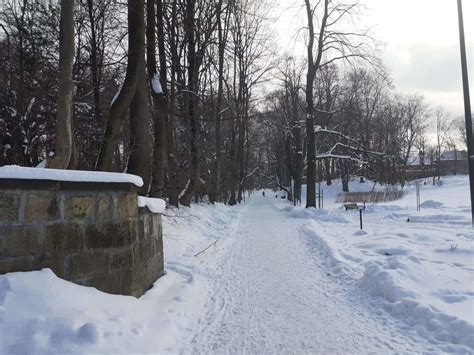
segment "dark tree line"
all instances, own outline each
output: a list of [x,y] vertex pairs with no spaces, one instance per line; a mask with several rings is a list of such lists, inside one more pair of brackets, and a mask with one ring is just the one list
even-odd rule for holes
[[145,183],[141,193],[168,198],[171,205],[189,205],[193,199],[208,195],[211,202],[222,201],[232,204],[242,201],[245,190],[251,188],[252,173],[256,167],[253,159],[255,136],[252,129],[257,116],[255,89],[273,67],[267,22],[265,18],[266,4],[245,0],[156,0],[120,2],[111,0],[65,0],[60,2],[44,0],[9,0],[2,4],[0,21],[2,32],[0,60],[5,64],[0,71],[2,82],[0,97],[2,119],[0,123],[1,144],[0,165],[15,164],[35,166],[45,159],[47,167],[127,172],[141,176]]
[[306,38],[307,50],[302,61],[277,53],[270,29],[269,2],[247,0],[141,0],[122,2],[115,0],[6,0],[0,7],[0,165],[13,164],[54,168],[127,172],[141,176],[145,182],[141,194],[168,199],[170,205],[190,205],[192,201],[207,198],[211,202],[240,203],[245,197],[245,191],[268,186],[284,189],[295,203],[302,202],[302,184],[307,184],[306,207],[315,207],[315,182],[341,177],[346,191],[351,174],[366,177],[385,183],[405,182],[404,169],[416,155],[422,163],[431,155],[439,160],[443,149],[454,145],[445,116],[437,110],[437,145],[430,148],[426,136],[427,119],[433,113],[419,95],[404,97],[395,94],[389,78],[376,54],[376,43],[368,31],[350,28],[361,8],[358,2],[300,0],[308,24],[299,32]]

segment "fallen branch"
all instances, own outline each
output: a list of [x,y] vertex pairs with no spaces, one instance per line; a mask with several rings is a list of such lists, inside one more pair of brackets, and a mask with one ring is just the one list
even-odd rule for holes
[[203,250],[194,255],[194,257],[196,257],[208,250],[209,248],[216,245],[216,243],[220,240],[218,239],[217,239]]

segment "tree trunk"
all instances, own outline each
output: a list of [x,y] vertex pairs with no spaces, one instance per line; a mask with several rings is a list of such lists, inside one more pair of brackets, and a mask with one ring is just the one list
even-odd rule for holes
[[348,164],[346,161],[342,161],[342,174],[341,178],[342,182],[342,186],[343,192],[349,192],[349,173]]
[[305,0],[306,9],[308,21],[309,37],[309,41],[307,50],[308,54],[308,65],[306,89],[306,122],[307,144],[307,195],[306,208],[312,207],[316,207],[316,193],[315,189],[316,177],[316,149],[314,127],[314,99],[313,86],[316,73],[319,68],[323,54],[324,36],[326,28],[326,24],[329,16],[328,7],[330,0],[324,0],[324,14],[321,23],[318,38],[317,56],[315,61],[313,57],[313,51],[315,35],[314,27],[313,10],[309,0]]
[[331,186],[332,185],[331,170],[331,162],[328,158],[325,162],[325,168],[326,178],[326,182],[327,186]]
[[[169,102],[168,106],[170,110],[165,126],[166,126],[166,147],[167,169],[165,174],[166,186],[166,192],[169,198],[169,204],[172,206],[179,207],[179,195],[181,191],[181,188],[179,184],[178,168],[176,160],[176,145],[175,122],[175,116],[173,111],[176,106],[176,92],[177,74],[180,65],[179,60],[178,47],[176,41],[177,35],[176,31],[178,15],[177,14],[177,0],[173,0],[171,10],[171,26],[169,36],[169,48],[171,59],[171,78],[169,96]],[[162,59],[160,55],[160,64]]]
[[56,133],[56,148],[54,157],[47,160],[46,168],[67,169],[70,163],[73,149],[73,96],[74,86],[73,79],[74,43],[74,0],[61,0],[60,37],[59,52],[60,50],[59,67],[58,111]]
[[140,17],[141,22],[140,27],[142,30],[137,38],[141,46],[137,48],[137,64],[140,69],[138,73],[138,79],[133,99],[130,108],[130,153],[127,168],[127,172],[142,177],[144,184],[140,192],[147,196],[150,187],[153,155],[153,130],[148,87],[145,64],[145,51],[144,12],[144,0],[136,1],[141,3],[138,9],[139,13],[136,15]]
[[[130,114],[130,154],[127,168],[127,172],[142,177],[144,184],[140,190],[140,194],[147,195],[149,191],[150,185],[153,156],[153,137],[152,120],[150,108],[149,93],[144,65],[143,62],[142,70],[134,97],[131,103]],[[142,60],[145,60],[143,56]]]
[[295,124],[293,125],[292,134],[294,141],[295,151],[294,176],[294,195],[295,207],[298,203],[301,204],[301,190],[304,160],[303,150],[301,138],[301,126],[300,121],[298,115],[298,95],[295,91],[292,96],[292,107],[293,117]]
[[231,120],[231,131],[230,154],[231,172],[230,181],[230,192],[229,196],[228,203],[231,207],[237,203],[236,196],[236,183],[235,181],[238,177],[238,170],[236,164],[236,142],[235,135],[236,137],[235,126],[235,120]]
[[307,147],[307,185],[306,208],[312,207],[316,207],[316,193],[315,189],[316,177],[315,145],[314,122],[314,108],[313,87],[316,71],[316,69],[313,58],[314,35],[313,15],[309,0],[305,0],[308,20],[309,36],[309,41],[307,50],[308,56],[308,63],[306,87],[306,125]]
[[131,103],[134,98],[139,78],[144,68],[143,52],[145,48],[144,33],[144,0],[128,0],[128,27],[129,31],[128,50],[128,61],[125,79],[119,92],[112,102],[107,123],[105,134],[102,143],[97,164],[97,170],[110,171],[114,169],[114,154],[119,143],[123,122],[129,110]]
[[186,5],[186,18],[185,31],[187,36],[188,54],[188,108],[187,113],[189,121],[191,135],[190,140],[191,167],[189,183],[185,192],[179,201],[185,206],[189,206],[194,195],[199,181],[199,168],[198,145],[198,129],[196,92],[199,72],[198,63],[198,59],[196,53],[195,24],[195,0],[187,0]]
[[[154,136],[153,175],[151,193],[153,197],[164,197],[165,179],[166,153],[166,124],[168,111],[167,102],[167,75],[163,13],[163,0],[157,0],[156,19],[155,16],[155,0],[147,0],[147,56],[148,78],[152,88],[153,108]],[[156,43],[155,28],[158,33],[158,46],[160,65],[160,74],[158,78],[156,63]],[[153,83],[157,86],[157,83],[160,83],[162,93],[156,92]]]
[[87,0],[87,7],[90,25],[90,41],[91,69],[93,89],[94,101],[94,113],[97,121],[100,122],[102,117],[101,105],[100,86],[99,73],[98,46],[96,26],[96,20],[94,17],[94,9],[93,0]]
[[223,89],[224,83],[224,62],[226,43],[226,39],[224,36],[222,25],[222,8],[223,0],[220,0],[218,4],[218,12],[217,16],[218,26],[218,82],[217,105],[216,109],[217,111],[215,126],[215,152],[214,173],[211,179],[211,184],[209,196],[210,203],[215,203],[219,194],[220,183],[221,155],[221,125],[224,93]]
[[239,136],[238,143],[238,161],[237,159],[238,167],[238,188],[237,199],[238,203],[241,203],[243,198],[243,192],[244,170],[244,153],[245,131],[245,124],[246,118],[241,117],[239,124],[239,128],[238,132]]

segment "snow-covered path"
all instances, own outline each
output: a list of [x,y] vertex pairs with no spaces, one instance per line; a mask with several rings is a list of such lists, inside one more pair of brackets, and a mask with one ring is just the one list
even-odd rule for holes
[[368,306],[352,279],[341,274],[333,275],[335,269],[326,267],[331,263],[330,257],[322,245],[305,232],[305,219],[290,218],[280,210],[272,199],[255,196],[248,201],[240,218],[231,232],[234,241],[213,273],[208,275],[210,286],[204,313],[199,320],[190,339],[190,348],[199,353],[293,353],[336,352],[340,353],[396,351],[426,351],[435,350],[407,327]]
[[[50,270],[0,275],[0,354],[145,354],[274,354],[341,353],[345,354],[376,353],[474,353],[474,235],[469,225],[470,210],[467,206],[467,177],[447,177],[443,186],[424,186],[422,211],[415,211],[413,194],[392,202],[367,206],[364,216],[364,231],[359,230],[358,212],[345,210],[333,200],[340,186],[325,187],[326,209],[308,209],[290,206],[285,199],[255,194],[239,206],[196,204],[191,208],[167,209],[164,219],[164,248],[166,275],[157,280],[153,288],[140,298],[108,294],[60,279]],[[367,184],[352,183],[354,190],[367,188]]]

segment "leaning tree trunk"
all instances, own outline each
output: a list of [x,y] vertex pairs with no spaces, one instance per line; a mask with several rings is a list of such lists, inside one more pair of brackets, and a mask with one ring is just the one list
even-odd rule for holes
[[138,60],[137,65],[139,68],[137,83],[134,96],[130,108],[130,153],[127,167],[127,171],[132,174],[142,177],[144,184],[141,189],[140,193],[147,195],[150,187],[153,157],[153,130],[151,113],[149,95],[145,65],[145,45],[144,18],[144,0],[137,1],[140,5],[138,16],[141,21],[139,26],[142,30],[136,38],[141,45],[137,49],[138,52],[137,57]]
[[73,80],[74,42],[74,0],[61,0],[61,6],[59,55],[59,86],[58,103],[57,112],[58,110],[56,133],[56,147],[55,154],[52,158],[47,160],[46,168],[67,169],[69,165],[74,147],[73,146],[73,91],[74,87]]
[[[141,194],[147,195],[150,185],[153,156],[153,137],[151,132],[153,131],[149,97],[149,93],[144,65],[142,64],[143,69],[140,75],[139,80],[135,94],[131,104],[130,113],[130,154],[127,168],[127,172],[142,177],[144,184],[141,189]],[[145,61],[144,56],[141,60]]]
[[97,164],[97,170],[110,171],[114,169],[114,155],[119,143],[123,122],[128,112],[136,90],[140,74],[144,69],[143,52],[145,47],[144,32],[144,0],[128,0],[128,27],[129,31],[128,50],[128,61],[125,79],[119,92],[112,102],[107,123],[105,134],[102,143]]

